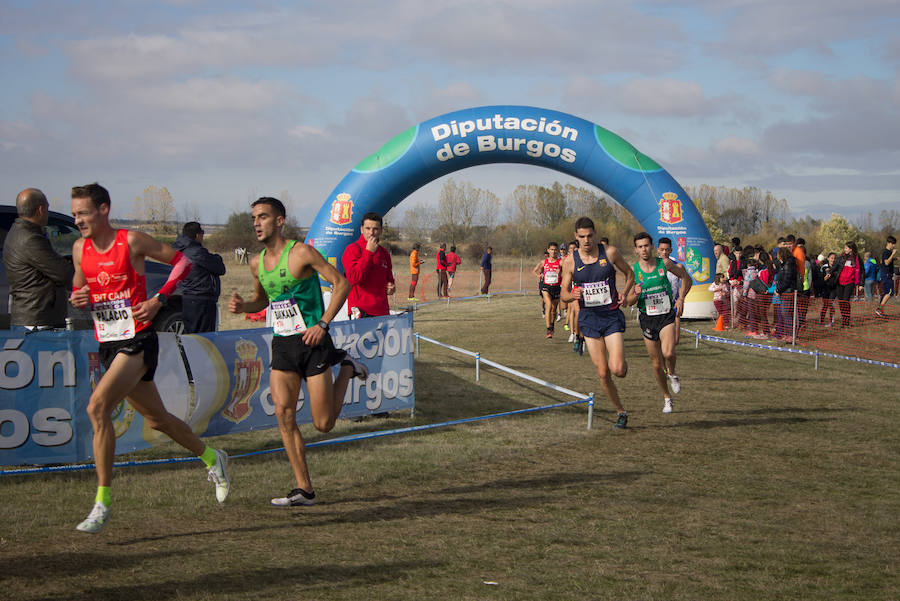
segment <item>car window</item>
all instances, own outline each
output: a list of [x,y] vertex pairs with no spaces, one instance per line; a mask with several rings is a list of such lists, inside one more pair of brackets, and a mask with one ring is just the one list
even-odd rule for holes
[[15,213],[0,213],[0,249],[1,251],[9,230],[16,217]]
[[80,231],[72,224],[52,217],[51,218],[46,229],[47,235],[54,250],[61,255],[71,255],[74,242],[81,237]]

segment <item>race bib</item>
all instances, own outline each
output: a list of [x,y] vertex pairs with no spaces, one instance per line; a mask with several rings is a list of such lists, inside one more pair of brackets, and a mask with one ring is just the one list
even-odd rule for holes
[[671,310],[671,305],[669,295],[665,292],[659,292],[657,293],[652,293],[645,296],[645,300],[646,314],[652,316],[666,314]]
[[582,295],[585,307],[595,307],[608,305],[612,303],[612,298],[609,284],[607,281],[584,283]]
[[298,334],[304,332],[306,328],[302,315],[295,300],[292,298],[287,300],[271,301],[269,309],[272,315],[273,333],[282,336],[288,336]]
[[544,283],[547,285],[558,285],[560,280],[559,279],[559,271],[545,271],[544,274]]
[[108,342],[132,339],[135,335],[135,326],[130,299],[119,299],[96,303],[92,305],[91,313],[95,328],[96,337],[99,342]]

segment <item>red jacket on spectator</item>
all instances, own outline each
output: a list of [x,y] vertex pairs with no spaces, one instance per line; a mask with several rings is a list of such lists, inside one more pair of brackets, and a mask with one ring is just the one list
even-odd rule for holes
[[446,253],[446,261],[447,269],[448,273],[455,273],[459,264],[461,264],[461,259],[455,252],[451,251]]
[[386,287],[388,283],[394,283],[390,253],[380,245],[375,252],[371,252],[366,249],[367,242],[362,235],[358,240],[347,246],[342,258],[342,263],[345,275],[351,286],[348,298],[348,309],[352,312],[353,307],[357,307],[361,311],[371,316],[387,315],[390,313]]

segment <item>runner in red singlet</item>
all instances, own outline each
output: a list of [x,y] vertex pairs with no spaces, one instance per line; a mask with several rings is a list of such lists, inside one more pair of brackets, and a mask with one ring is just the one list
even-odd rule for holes
[[546,329],[546,338],[553,338],[555,323],[559,309],[561,273],[561,259],[559,255],[559,245],[555,242],[549,242],[547,251],[549,256],[534,268],[533,273],[541,278],[541,292],[545,309],[544,314]]
[[[95,328],[101,362],[106,370],[92,393],[87,409],[93,428],[93,451],[98,481],[98,489],[93,510],[76,529],[90,533],[99,532],[105,525],[110,512],[112,469],[116,438],[110,414],[124,397],[144,418],[146,425],[165,434],[202,459],[208,468],[209,479],[215,483],[217,501],[222,504],[229,493],[230,483],[227,473],[227,453],[210,448],[198,438],[186,423],[167,411],[153,381],[158,359],[159,344],[151,322],[176,286],[190,270],[191,264],[181,253],[141,232],[113,229],[109,222],[110,200],[107,190],[98,184],[72,188],[72,213],[83,237],[72,246],[75,272],[70,300],[76,308],[90,308]],[[147,299],[145,279],[145,260],[146,256],[173,265],[169,279],[154,297]]]

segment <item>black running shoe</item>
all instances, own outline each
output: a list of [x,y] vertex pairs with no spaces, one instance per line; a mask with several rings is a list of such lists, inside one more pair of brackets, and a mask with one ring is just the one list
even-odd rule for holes
[[626,429],[627,427],[628,416],[627,412],[623,412],[618,414],[618,418],[616,422],[613,427],[619,429]]

